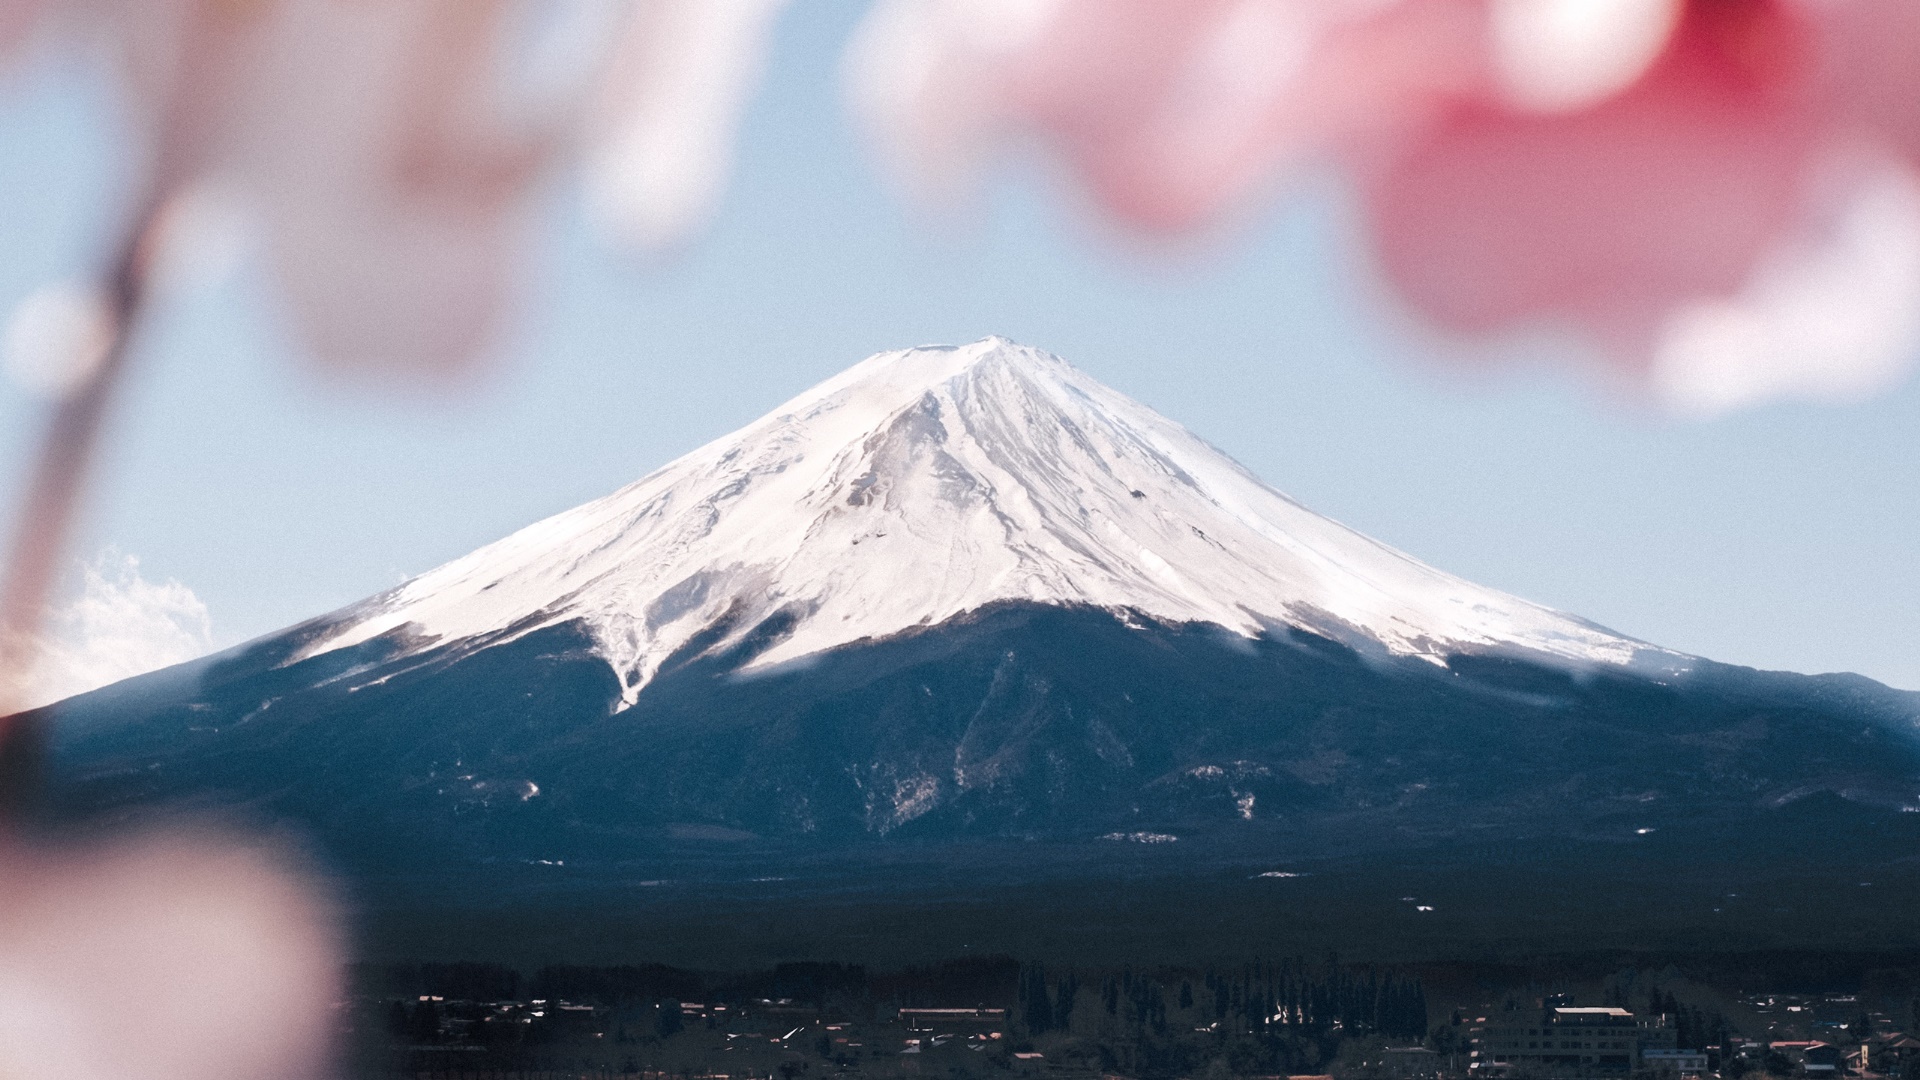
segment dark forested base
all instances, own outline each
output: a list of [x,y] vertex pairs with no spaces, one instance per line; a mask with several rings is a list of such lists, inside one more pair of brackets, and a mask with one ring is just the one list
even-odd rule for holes
[[1553,837],[1619,842],[1694,823],[1765,831],[1770,810],[1823,793],[1888,813],[1920,806],[1920,698],[1855,677],[1773,674],[1700,662],[1690,675],[1661,682],[1615,670],[1578,675],[1496,657],[1457,655],[1446,665],[1372,657],[1300,631],[1249,641],[1212,626],[1125,621],[1104,611],[1011,604],[881,641],[845,647],[788,667],[748,673],[742,667],[780,628],[713,656],[689,647],[624,710],[613,674],[575,623],[496,643],[467,641],[397,658],[390,640],[288,663],[309,630],[80,697],[46,711],[62,805],[77,815],[165,805],[240,807],[306,825],[346,862],[373,867],[526,860],[610,863],[692,853],[810,852],[999,840],[1085,843],[1114,832],[1293,857]]
[[364,937],[369,956],[482,959],[520,964],[651,961],[698,967],[745,967],[792,960],[826,960],[884,965],[917,964],[963,951],[1007,953],[1073,963],[1227,963],[1249,956],[1328,952],[1387,963],[1473,959],[1503,960],[1594,950],[1689,952],[1920,949],[1920,861],[1893,855],[1880,860],[1824,859],[1804,850],[1762,866],[1742,865],[1733,851],[1702,860],[1684,835],[1662,850],[1581,846],[1510,850],[1501,862],[1480,853],[1437,849],[1401,857],[1290,862],[1281,877],[1263,877],[1273,864],[1250,862],[1199,867],[1168,852],[1157,868],[1137,852],[1122,852],[1106,867],[1046,861],[1043,852],[973,849],[974,866],[922,862],[789,864],[701,879],[695,866],[679,877],[612,877],[564,867],[518,868],[511,875],[481,871],[420,883],[386,879],[362,883]]
[[1619,672],[1575,675],[1497,657],[1455,656],[1448,665],[1373,657],[1298,631],[1252,642],[1204,625],[1164,625],[1083,609],[1004,605],[952,622],[765,672],[743,673],[752,649],[677,657],[631,708],[579,627],[568,623],[502,642],[460,642],[402,658],[396,639],[289,663],[313,628],[84,696],[47,712],[59,816],[78,829],[183,809],[300,830],[346,879],[373,955],[751,966],[790,958],[903,965],[968,949],[1081,962],[1211,963],[1311,948],[1396,961],[1595,949],[1886,948],[1920,944],[1911,896],[1920,894],[1920,698],[1850,676],[1794,676],[1700,663],[1690,676],[1660,683]]

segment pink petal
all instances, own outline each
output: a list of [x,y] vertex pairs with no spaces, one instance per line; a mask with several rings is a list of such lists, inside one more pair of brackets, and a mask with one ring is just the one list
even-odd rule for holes
[[1440,90],[1456,92],[1481,80],[1481,11],[1473,0],[1075,0],[984,7],[937,0],[897,0],[878,9],[852,54],[856,98],[919,188],[951,194],[993,144],[1015,134],[1040,134],[1111,214],[1138,226],[1161,230],[1192,228],[1235,208],[1263,183],[1333,149],[1372,145],[1415,124]]
[[1028,57],[1030,41],[1068,0],[1044,0],[974,3],[963,0],[883,0],[875,4],[850,44],[845,63],[847,90],[854,108],[914,193],[935,203],[954,204],[970,193],[984,159],[1006,133],[1011,121],[1002,93],[1008,67]]
[[1820,129],[1796,50],[1804,46],[1805,25],[1764,4],[1714,5],[1714,12],[1746,8],[1744,20],[1699,14],[1698,4],[1662,60],[1634,88],[1595,108],[1563,117],[1522,114],[1480,100],[1459,104],[1369,187],[1368,201],[1382,264],[1390,280],[1418,309],[1445,327],[1479,332],[1524,321],[1567,318],[1613,346],[1630,366],[1644,363],[1646,347],[1662,315],[1682,300],[1734,294],[1805,203],[1811,152]]
[[683,241],[706,219],[730,166],[734,133],[750,89],[758,79],[773,22],[786,0],[664,0],[635,6],[602,93],[595,143],[589,155],[589,194],[598,213],[617,235],[646,248],[665,248]]
[[1821,32],[1825,62],[1823,74],[1841,117],[1867,126],[1888,139],[1912,159],[1920,162],[1920,5],[1907,0],[1798,0],[1798,5]]
[[211,836],[158,835],[97,850],[48,853],[9,848],[0,852],[0,1074],[98,1080],[137,1075],[156,1080],[259,1080],[324,1076],[330,1072],[333,1011],[342,991],[338,934],[330,906],[268,851]]
[[1108,210],[1124,220],[1155,228],[1185,228],[1222,209],[1250,170],[1294,148],[1272,145],[1270,114],[1313,47],[1314,26],[1293,3],[1238,4],[1217,0],[1176,4],[1145,0],[1104,3],[1083,1],[1067,4],[1032,46],[1033,59],[1008,71],[1007,102],[1017,119],[1047,134]]
[[301,334],[322,361],[345,367],[419,372],[452,370],[470,362],[490,339],[513,292],[529,222],[531,188],[557,144],[547,133],[515,127],[499,113],[501,28],[497,9],[460,0],[420,0],[390,4],[341,4],[318,0],[281,0],[248,80],[249,97],[237,118],[231,161],[263,215],[269,256]]
[[521,206],[460,207],[424,200],[412,204],[378,188],[355,190],[343,184],[337,188],[282,186],[265,199],[268,259],[299,335],[318,361],[340,369],[385,376],[446,375],[470,366],[495,338],[518,289],[528,229]]
[[0,61],[10,58],[12,52],[30,38],[38,26],[47,5],[41,0],[0,0]]
[[558,144],[557,131],[524,125],[505,112],[503,7],[457,0],[402,0],[380,4],[285,0],[270,4],[208,4],[190,0],[156,0],[105,9],[95,26],[120,58],[149,147],[149,186],[162,197],[179,198],[213,174],[255,212],[295,330],[319,359],[331,365],[402,373],[441,372],[466,366],[490,340],[511,295],[528,220],[531,190]]

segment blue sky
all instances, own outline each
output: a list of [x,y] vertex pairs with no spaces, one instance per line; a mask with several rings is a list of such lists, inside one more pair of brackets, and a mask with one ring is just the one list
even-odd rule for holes
[[[147,578],[179,580],[206,602],[219,644],[234,643],[365,596],[541,517],[610,491],[878,349],[1001,334],[1051,350],[1190,427],[1305,504],[1445,569],[1671,647],[1735,663],[1809,671],[1850,670],[1920,689],[1920,384],[1854,407],[1778,405],[1705,423],[1673,421],[1626,405],[1550,361],[1549,345],[1505,344],[1506,366],[1465,377],[1375,293],[1337,188],[1296,195],[1205,251],[1154,252],[1109,235],[1038,169],[1009,170],[970,227],[933,227],[887,187],[842,109],[834,68],[857,4],[798,8],[782,23],[767,82],[746,121],[736,172],[711,229],[678,258],[650,261],[606,246],[583,224],[570,180],[554,184],[524,306],[485,379],[451,396],[398,395],[315,377],[288,342],[254,269],[168,299],[146,329],[94,490],[76,563],[110,546],[140,557]],[[0,105],[0,311],[44,283],[85,274],[106,244],[118,179],[110,113],[85,79],[44,71],[14,81]],[[0,496],[11,507],[39,419],[35,401],[0,385]]]

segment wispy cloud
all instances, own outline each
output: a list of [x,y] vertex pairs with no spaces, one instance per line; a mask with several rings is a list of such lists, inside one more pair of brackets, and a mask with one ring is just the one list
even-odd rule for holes
[[172,579],[156,583],[141,575],[138,557],[109,548],[84,568],[80,593],[52,615],[39,650],[39,661],[14,699],[29,707],[46,704],[129,677],[201,656],[213,647],[210,612],[189,587]]

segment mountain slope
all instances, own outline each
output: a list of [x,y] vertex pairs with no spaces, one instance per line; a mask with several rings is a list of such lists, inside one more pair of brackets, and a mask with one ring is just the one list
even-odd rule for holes
[[1370,849],[1425,837],[1632,836],[1636,828],[1741,816],[1824,792],[1895,811],[1920,805],[1920,700],[1856,677],[1763,673],[1708,663],[1665,683],[1605,670],[1572,674],[1520,660],[1453,655],[1445,664],[1382,662],[1302,630],[1238,643],[1214,627],[1025,602],[996,605],[942,624],[826,651],[809,664],[744,675],[748,650],[676,657],[630,709],[583,621],[550,626],[475,652],[453,645],[410,655],[379,641],[299,659],[301,640],[274,641],[218,659],[189,678],[151,676],[71,700],[61,713],[71,774],[98,804],[172,799],[271,804],[338,828],[423,835],[437,830],[460,857],[611,859],[641,854],[691,825],[807,844],[974,837],[1098,838],[1119,829]]
[[404,630],[415,649],[473,637],[493,641],[578,618],[614,670],[629,706],[667,658],[696,638],[724,651],[773,620],[780,631],[748,665],[760,669],[862,639],[876,639],[1004,601],[1081,605],[1222,626],[1250,638],[1279,627],[1307,628],[1364,648],[1431,659],[1473,648],[1516,651],[1565,663],[1623,665],[1670,673],[1688,660],[1448,575],[1305,510],[1190,433],[1047,354],[994,337],[969,346],[915,349],[875,355],[741,430],[695,451],[615,494],[543,521],[374,599],[309,648],[308,655]]

